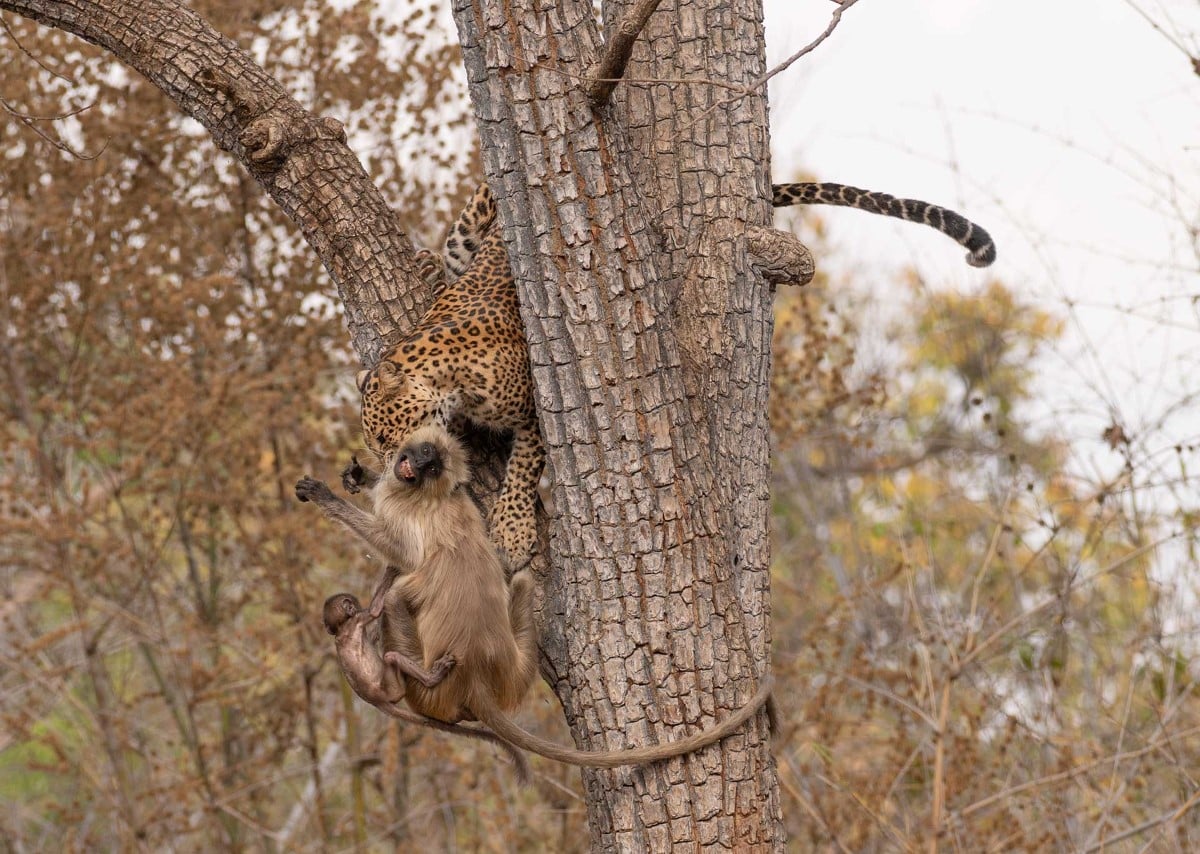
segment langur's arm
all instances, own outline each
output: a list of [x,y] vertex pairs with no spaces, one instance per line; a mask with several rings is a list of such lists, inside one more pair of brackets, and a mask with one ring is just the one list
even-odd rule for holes
[[389,563],[385,569],[373,593],[372,598],[367,608],[370,621],[378,619],[384,611],[386,595],[400,574],[399,568]]
[[400,670],[405,676],[415,679],[428,689],[434,688],[444,680],[456,664],[456,658],[451,654],[447,654],[438,659],[428,671],[415,661],[397,652],[390,651],[384,654],[384,661]]
[[411,557],[386,527],[377,518],[333,494],[327,485],[322,482],[306,476],[297,482],[295,490],[299,501],[311,501],[321,508],[327,517],[342,524],[358,536],[389,563],[407,565],[411,564]]

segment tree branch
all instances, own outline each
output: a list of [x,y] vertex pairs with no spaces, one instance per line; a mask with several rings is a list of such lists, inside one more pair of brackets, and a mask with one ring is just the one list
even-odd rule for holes
[[[859,0],[833,0],[839,6],[831,15],[831,19],[825,30],[812,41],[745,87],[748,94],[755,94],[763,91],[763,88],[769,80],[785,70],[801,58],[814,50],[830,37],[840,22],[843,14]],[[732,95],[712,105],[695,117],[692,123],[699,122],[717,110],[722,109],[747,95]]]
[[234,155],[297,226],[329,271],[345,307],[347,324],[355,348],[366,363],[373,363],[383,346],[418,319],[430,301],[430,286],[419,277],[412,245],[353,152],[347,146],[339,121],[311,115],[244,51],[212,29],[192,10],[166,0],[0,0],[0,7],[73,34],[103,48],[148,79],[176,103],[184,113],[203,124],[220,147]]
[[832,14],[826,29],[812,41],[780,63],[755,82],[754,89],[764,84],[773,77],[785,70],[801,58],[814,50],[828,38],[838,26],[844,13],[859,0],[833,0],[840,6]]
[[633,44],[662,0],[640,0],[635,6],[629,9],[617,25],[605,49],[604,53],[594,68],[593,79],[585,88],[588,98],[596,108],[606,104],[621,77],[632,54]]

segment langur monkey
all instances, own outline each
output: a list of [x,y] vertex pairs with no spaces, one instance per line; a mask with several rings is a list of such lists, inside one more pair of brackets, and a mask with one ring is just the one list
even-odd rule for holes
[[[465,449],[443,427],[432,425],[418,429],[395,455],[390,455],[382,475],[347,473],[355,483],[373,483],[374,514],[370,514],[333,495],[325,484],[306,477],[296,485],[298,498],[315,502],[332,519],[344,524],[400,572],[383,597],[383,659],[395,671],[383,678],[403,683],[403,695],[414,712],[452,724],[477,718],[507,742],[548,758],[576,766],[608,768],[642,764],[699,750],[734,732],[769,699],[773,678],[766,673],[752,699],[725,720],[704,731],[664,744],[623,750],[590,752],[567,748],[535,736],[516,725],[506,713],[518,707],[537,671],[537,641],[533,618],[533,583],[528,571],[517,572],[508,584],[503,564],[487,534],[481,514],[465,489],[469,476]],[[451,655],[453,666],[439,667]]]
[[[337,659],[348,683],[359,697],[392,717],[453,734],[489,741],[497,745],[512,757],[520,780],[527,783],[529,777],[528,762],[524,754],[491,732],[444,722],[420,715],[401,705],[403,690],[396,692],[393,680],[385,681],[385,665],[376,640],[367,636],[367,627],[383,613],[384,594],[398,574],[394,567],[388,567],[367,609],[362,609],[357,598],[349,593],[337,593],[327,599],[323,608],[323,621],[327,631],[334,636]],[[453,665],[453,658],[445,655],[433,668],[435,674]]]

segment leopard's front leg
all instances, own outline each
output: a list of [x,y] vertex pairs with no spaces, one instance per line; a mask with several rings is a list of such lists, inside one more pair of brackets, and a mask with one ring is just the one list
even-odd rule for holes
[[507,464],[503,486],[489,517],[489,528],[492,540],[511,572],[526,564],[536,539],[536,504],[537,486],[544,464],[544,449],[536,424],[514,430],[512,451]]
[[434,299],[443,291],[448,281],[443,259],[440,254],[422,248],[415,253],[415,257],[418,275],[431,287],[431,294]]
[[481,421],[475,415],[475,410],[484,404],[486,397],[478,392],[461,387],[459,387],[441,397],[433,417],[433,421],[440,426],[449,430],[453,419],[460,415],[472,420]]

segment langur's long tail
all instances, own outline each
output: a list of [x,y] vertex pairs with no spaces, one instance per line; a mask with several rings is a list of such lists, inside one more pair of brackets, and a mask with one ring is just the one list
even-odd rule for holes
[[757,712],[771,694],[774,677],[768,673],[763,676],[758,689],[751,699],[728,718],[712,727],[681,739],[656,745],[613,751],[583,751],[565,747],[533,735],[516,724],[496,706],[494,699],[483,690],[470,706],[474,715],[504,740],[537,754],[567,764],[586,767],[611,768],[643,764],[692,752],[714,743],[733,733]]
[[523,785],[530,783],[530,770],[527,757],[518,749],[495,733],[465,725],[449,723],[422,715],[395,703],[380,703],[377,708],[391,716],[418,725],[448,733],[489,742],[504,750],[513,760],[519,782]]

